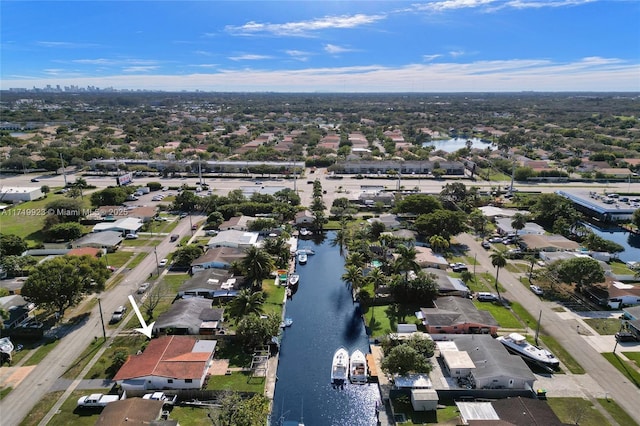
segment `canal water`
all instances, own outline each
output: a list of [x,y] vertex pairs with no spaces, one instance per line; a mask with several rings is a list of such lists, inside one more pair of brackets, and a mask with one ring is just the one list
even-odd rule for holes
[[338,248],[330,245],[335,233],[329,232],[320,240],[299,240],[299,248],[312,248],[316,254],[308,256],[307,264],[297,266],[296,271],[301,277],[298,289],[286,306],[286,316],[293,320],[293,324],[284,331],[281,343],[271,425],[280,425],[285,421],[304,421],[304,426],[370,426],[376,424],[375,407],[380,398],[377,384],[359,385],[346,384],[344,389],[333,389],[330,382],[331,365],[334,351],[343,345],[350,353],[358,348],[365,354],[369,353],[368,338],[357,305],[352,302],[350,291],[341,279],[344,269],[344,259],[340,256]]
[[625,248],[624,252],[619,253],[618,258],[625,262],[635,261],[640,263],[640,235],[634,234],[616,226],[612,226],[607,228],[599,227],[591,223],[584,222],[584,225],[593,231],[596,235],[619,244]]

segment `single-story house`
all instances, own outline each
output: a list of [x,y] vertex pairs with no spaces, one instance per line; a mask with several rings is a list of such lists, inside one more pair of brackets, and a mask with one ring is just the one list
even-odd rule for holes
[[296,226],[307,226],[313,223],[314,221],[314,217],[310,210],[305,210],[297,212],[294,218],[294,222]]
[[106,426],[151,425],[162,426],[177,425],[177,421],[168,421],[164,422],[160,421],[162,416],[164,401],[138,398],[126,398],[107,404],[104,408],[95,424],[97,426]]
[[259,233],[255,232],[249,232],[233,230],[229,230],[220,232],[209,240],[208,245],[209,248],[222,247],[228,247],[244,249],[257,245]]
[[465,402],[457,401],[456,404],[459,414],[459,423],[464,425],[473,424],[512,425],[529,425],[562,426],[566,425],[557,416],[546,401],[533,398],[524,398],[518,397],[499,399],[488,402]]
[[92,232],[117,231],[123,234],[136,233],[142,228],[143,224],[142,220],[137,218],[129,217],[117,220],[113,222],[105,222],[99,223],[95,225]]
[[415,260],[421,268],[425,268],[446,269],[449,264],[446,259],[442,255],[434,254],[431,248],[420,246],[415,246],[416,256]]
[[505,235],[513,235],[518,234],[518,236],[534,234],[532,235],[542,235],[546,232],[543,227],[533,222],[527,222],[523,229],[517,230],[513,228],[512,224],[513,218],[509,217],[504,218],[496,218],[495,221],[497,230],[500,234]]
[[381,203],[385,206],[393,206],[395,201],[395,196],[393,193],[378,191],[364,191],[358,195],[357,203],[363,206],[373,207],[377,203]]
[[477,389],[533,389],[535,377],[523,359],[519,356],[510,354],[501,343],[489,335],[479,335],[459,334],[439,335],[433,335],[439,352],[445,363],[447,359],[458,360],[458,358],[443,354],[447,351],[459,351],[466,352],[474,365],[470,370],[470,375]]
[[211,298],[227,296],[231,297],[237,295],[237,288],[243,281],[243,277],[234,277],[228,270],[215,268],[211,268],[205,270],[195,271],[192,277],[181,285],[178,291],[177,296],[181,298],[194,297],[202,297]]
[[209,249],[202,255],[196,259],[190,264],[193,272],[204,269],[214,268],[225,269],[230,268],[232,262],[242,259],[245,255],[244,250],[230,247],[215,247]]
[[515,214],[519,213],[525,215],[530,213],[527,211],[511,209],[507,209],[499,207],[493,206],[483,206],[478,208],[483,214],[483,215],[491,220],[498,218],[512,218]]
[[165,334],[163,333],[182,335],[213,335],[220,329],[223,318],[224,309],[220,308],[212,308],[212,303],[211,299],[192,297],[194,298],[180,299],[175,301],[167,311],[160,315],[154,323],[153,334]]
[[22,296],[14,294],[8,296],[0,297],[0,308],[4,309],[9,314],[8,318],[3,320],[4,328],[8,329],[16,327],[19,325],[29,317],[29,313],[35,309],[35,304],[31,302],[26,301]]
[[470,299],[451,296],[437,298],[434,302],[435,308],[421,308],[419,312],[423,324],[426,328],[426,331],[431,334],[484,334],[497,335],[499,324],[488,311],[478,310]]
[[602,304],[606,304],[610,308],[615,309],[619,309],[625,306],[631,306],[640,305],[640,286],[636,285],[628,284],[612,280],[608,280],[607,295],[607,300]]
[[241,231],[249,231],[249,225],[257,219],[253,217],[241,215],[242,216],[236,216],[232,217],[228,220],[223,222],[219,227],[220,231],[234,230]]
[[421,271],[431,275],[435,278],[438,289],[439,296],[456,296],[466,298],[470,295],[471,291],[464,283],[461,279],[452,277],[443,269],[438,269],[428,268]]
[[580,245],[576,242],[568,239],[560,235],[548,235],[526,234],[519,237],[519,244],[524,251],[540,251],[544,252],[557,251],[574,251],[580,248]]
[[638,339],[640,339],[640,305],[629,307],[623,308],[623,317],[626,321],[627,329],[634,334],[635,334]]
[[399,230],[389,231],[381,233],[381,237],[388,235],[401,240],[410,242],[415,245],[418,234],[414,231],[407,229],[397,229]]
[[200,340],[192,336],[164,336],[151,340],[144,352],[138,355],[131,355],[112,379],[125,390],[198,389],[202,388],[213,358],[217,342],[213,340]]
[[90,233],[72,242],[71,245],[73,248],[92,247],[101,249],[105,249],[110,252],[115,251],[122,242],[124,238],[123,237],[122,232],[109,230],[109,231]]
[[412,406],[415,411],[431,411],[437,409],[438,401],[439,399],[437,393],[433,388],[432,383],[428,375],[422,374],[411,374],[413,375],[400,376],[394,378],[394,387],[400,389],[410,389]]
[[140,219],[144,223],[151,221],[156,216],[157,212],[157,208],[150,206],[141,206],[128,211],[127,217]]
[[400,228],[400,223],[398,220],[396,215],[390,214],[381,214],[381,216],[368,219],[367,221],[370,225],[375,222],[379,222],[385,225],[385,229],[391,230]]

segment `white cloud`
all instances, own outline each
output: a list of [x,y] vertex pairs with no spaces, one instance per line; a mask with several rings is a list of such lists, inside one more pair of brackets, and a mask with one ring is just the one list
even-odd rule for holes
[[242,55],[241,55],[229,57],[230,60],[236,61],[257,60],[263,60],[272,59],[272,57],[267,55],[249,54],[244,54]]
[[351,52],[355,50],[351,49],[331,44],[327,44],[323,47],[325,51],[330,54],[335,55],[342,53]]
[[460,50],[456,51],[450,51],[449,54],[451,57],[456,58],[464,55],[466,53],[463,51]]
[[476,8],[488,11],[494,11],[507,8],[522,9],[533,8],[562,7],[579,6],[585,4],[594,2],[599,0],[505,0],[443,0],[426,3],[417,4],[413,6],[414,10],[441,12],[451,10]]
[[306,51],[294,50],[286,50],[285,53],[291,57],[299,61],[307,61],[311,55],[311,53]]
[[423,55],[422,57],[424,61],[429,62],[430,62],[442,56],[441,54],[433,54],[429,55]]
[[157,69],[160,67],[154,66],[129,66],[131,67],[127,67],[123,68],[123,71],[125,72],[146,73]]
[[566,63],[559,63],[544,59],[521,59],[460,63],[456,62],[425,64],[413,64],[397,67],[389,67],[374,65],[356,67],[312,68],[297,70],[220,70],[208,73],[197,73],[186,75],[118,75],[82,78],[67,74],[63,78],[62,70],[48,70],[53,74],[12,79],[6,78],[0,81],[2,88],[33,86],[42,87],[48,84],[112,87],[124,89],[233,91],[316,92],[497,92],[530,91],[619,91],[623,92],[640,91],[640,84],[637,77],[640,73],[640,65],[615,58],[587,57],[577,61]]
[[260,23],[253,21],[248,22],[241,26],[226,26],[225,29],[229,33],[237,35],[245,35],[270,34],[278,36],[303,36],[308,37],[314,32],[331,29],[343,29],[354,28],[374,23],[378,21],[386,19],[386,15],[376,15],[357,14],[353,15],[329,16],[305,21],[291,22],[279,24],[265,23]]
[[68,42],[60,41],[37,41],[36,43],[37,45],[49,48],[71,48],[69,49],[81,48],[96,47],[100,45],[89,43]]

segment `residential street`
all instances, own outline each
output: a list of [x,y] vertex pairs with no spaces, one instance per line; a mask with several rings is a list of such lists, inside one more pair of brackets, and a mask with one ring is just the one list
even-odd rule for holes
[[[582,366],[587,371],[587,375],[604,390],[604,394],[598,389],[583,388],[582,391],[588,396],[598,398],[611,398],[623,408],[636,422],[640,422],[640,411],[638,405],[640,398],[640,390],[620,373],[587,341],[587,337],[577,332],[578,323],[572,315],[564,315],[551,309],[559,305],[552,302],[544,302],[519,281],[517,277],[506,269],[502,268],[499,274],[499,279],[506,292],[501,294],[505,299],[517,301],[536,319],[542,310],[541,325],[545,332],[557,340]],[[460,243],[469,246],[471,253],[477,253],[477,260],[484,268],[495,276],[495,268],[492,267],[490,257],[491,252],[484,250],[474,236],[467,234],[462,234],[454,238]],[[563,396],[549,393],[549,397]],[[618,351],[623,350],[618,345]],[[613,345],[609,351],[613,351]]]
[[[0,417],[3,426],[14,426],[19,424],[29,413],[35,404],[56,385],[57,381],[78,358],[95,337],[102,337],[102,328],[100,324],[100,314],[96,305],[85,323],[73,328],[64,336],[64,340],[41,362],[4,398],[0,402]],[[139,284],[148,280],[149,274],[156,271],[156,259],[154,253],[150,253],[135,269],[128,272],[126,278],[118,285],[111,290],[100,295],[105,323],[109,320],[110,314],[117,306],[128,304],[127,298],[129,294],[134,294]],[[175,243],[170,243],[168,235],[156,248],[158,259],[165,257],[175,249]],[[191,233],[189,218],[183,218],[173,232],[185,236]],[[195,215],[192,222],[201,221],[204,217]],[[133,310],[129,308],[129,315],[133,315]],[[108,337],[113,331],[106,330]],[[126,317],[123,322],[127,321]]]

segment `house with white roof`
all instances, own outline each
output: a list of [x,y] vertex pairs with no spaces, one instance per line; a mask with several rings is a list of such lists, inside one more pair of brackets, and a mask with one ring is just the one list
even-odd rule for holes
[[245,249],[257,245],[259,233],[255,232],[249,232],[234,230],[221,231],[215,236],[211,238],[207,244],[209,248],[220,247],[228,247]]
[[128,218],[120,219],[114,222],[105,222],[99,223],[95,225],[92,232],[115,231],[120,232],[124,234],[133,233],[137,233],[141,229],[143,225],[143,221],[138,218]]

